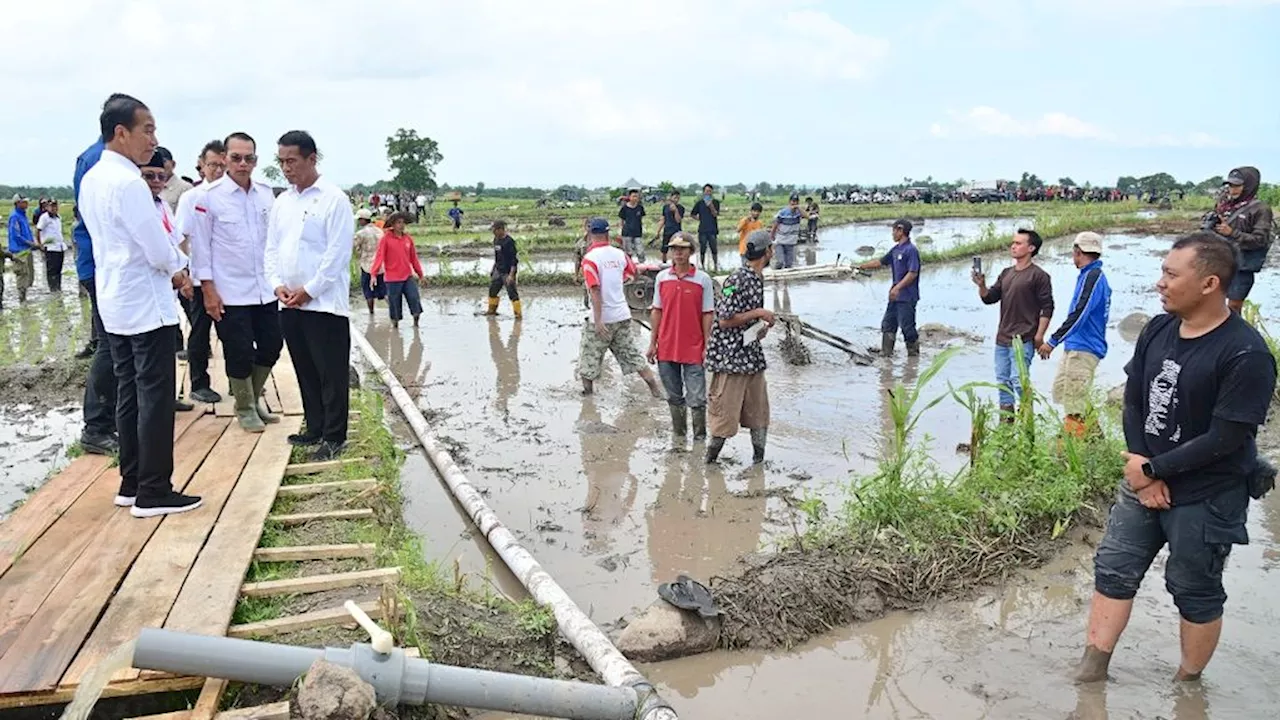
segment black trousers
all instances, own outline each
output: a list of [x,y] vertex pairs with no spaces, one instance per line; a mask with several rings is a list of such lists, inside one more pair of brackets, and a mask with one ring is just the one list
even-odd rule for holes
[[277,304],[274,300],[268,304],[248,306],[225,306],[222,320],[215,323],[218,336],[222,343],[228,378],[243,379],[249,377],[254,366],[273,367],[279,358],[283,344],[280,315]]
[[513,302],[519,300],[519,297],[515,274],[512,274],[511,282],[507,283],[507,274],[501,272],[495,267],[491,272],[491,281],[488,290],[488,298],[499,298],[499,293],[505,286],[509,299]]
[[172,326],[163,326],[152,331],[136,335],[105,334],[111,348],[117,384],[116,418],[120,445],[121,494],[150,498],[164,497],[172,490],[175,396],[176,389],[175,338]]
[[201,287],[194,286],[192,300],[181,299],[190,327],[186,345],[188,357],[188,368],[191,390],[196,391],[210,388],[211,384],[208,368],[211,352],[210,335],[213,323],[212,318],[205,312]]
[[335,443],[344,443],[347,439],[349,403],[350,326],[347,318],[333,314],[292,309],[280,310],[280,323],[292,360],[299,384],[307,435],[321,435],[323,440]]
[[65,254],[64,251],[45,251],[45,265],[47,286],[50,292],[60,292],[61,288],[62,274]]
[[93,337],[96,344],[87,376],[83,406],[84,425],[83,434],[93,437],[100,437],[112,434],[116,428],[116,411],[117,383],[113,363],[111,349],[98,309],[94,279],[80,282],[89,297],[91,306]]

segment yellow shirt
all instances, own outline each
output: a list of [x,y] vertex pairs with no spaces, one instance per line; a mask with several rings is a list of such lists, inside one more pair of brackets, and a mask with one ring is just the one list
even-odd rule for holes
[[764,228],[762,222],[758,219],[754,219],[750,216],[745,216],[739,223],[737,227],[739,238],[739,254],[742,255],[746,253],[746,238],[748,234],[755,230]]

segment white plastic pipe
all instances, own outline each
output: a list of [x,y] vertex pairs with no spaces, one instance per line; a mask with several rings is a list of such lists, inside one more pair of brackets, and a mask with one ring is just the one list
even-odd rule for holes
[[537,602],[553,611],[561,632],[608,685],[619,687],[636,687],[642,697],[636,720],[678,720],[677,713],[658,699],[654,690],[647,699],[644,689],[653,687],[648,682],[510,532],[467,479],[451,456],[432,434],[424,417],[415,402],[361,332],[353,326],[352,339],[372,368],[376,370],[414,432],[429,459],[456,498],[496,552]]

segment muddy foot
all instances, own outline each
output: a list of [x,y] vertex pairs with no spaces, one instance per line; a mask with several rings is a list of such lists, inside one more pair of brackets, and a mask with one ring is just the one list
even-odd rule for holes
[[1201,678],[1201,672],[1191,673],[1185,670],[1180,666],[1174,677],[1174,682],[1198,682]]
[[1106,680],[1111,654],[1089,645],[1086,649],[1083,657],[1073,673],[1073,680],[1078,684],[1092,683]]

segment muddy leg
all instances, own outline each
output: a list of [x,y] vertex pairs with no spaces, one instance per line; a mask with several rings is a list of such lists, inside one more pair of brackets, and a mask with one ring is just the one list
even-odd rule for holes
[[1206,623],[1201,624],[1189,622],[1185,619],[1180,620],[1181,663],[1174,679],[1180,681],[1194,681],[1199,679],[1202,672],[1212,658],[1218,644],[1222,627],[1222,618]]
[[711,464],[717,462],[720,453],[726,441],[726,438],[712,436],[707,446],[705,462]]
[[641,377],[647,385],[651,393],[654,398],[663,398],[662,389],[654,372],[651,369],[645,368],[638,371]]
[[1118,600],[1107,597],[1095,591],[1091,605],[1087,634],[1087,647],[1074,675],[1076,682],[1084,683],[1105,680],[1110,660],[1120,636],[1127,625],[1133,606],[1133,600]]

